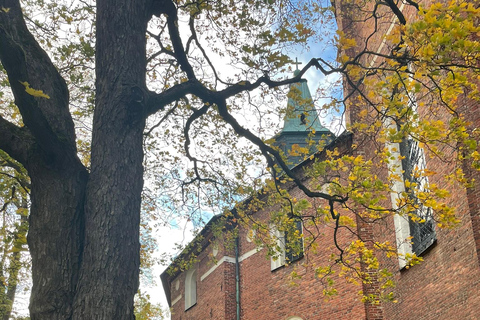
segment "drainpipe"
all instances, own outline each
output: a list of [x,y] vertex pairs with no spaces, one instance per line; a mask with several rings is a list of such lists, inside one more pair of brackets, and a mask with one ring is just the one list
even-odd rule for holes
[[240,280],[239,259],[239,237],[238,234],[235,240],[235,263],[236,283],[236,320],[240,320]]

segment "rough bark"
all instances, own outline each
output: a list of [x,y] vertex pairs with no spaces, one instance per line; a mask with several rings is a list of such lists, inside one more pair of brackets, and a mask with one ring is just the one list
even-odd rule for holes
[[[91,173],[87,171],[76,156],[75,137],[72,118],[68,110],[69,101],[67,87],[48,57],[26,28],[18,0],[0,0],[0,6],[9,10],[0,14],[0,58],[7,72],[14,96],[26,126],[21,128],[0,117],[0,147],[25,166],[31,178],[31,209],[28,242],[32,258],[32,270],[33,284],[30,305],[31,319],[134,319],[133,299],[138,287],[139,259],[139,219],[143,172],[142,136],[146,116],[144,99],[145,85],[145,35],[149,0],[129,1],[97,1],[96,106],[94,115],[91,166]],[[21,82],[27,81],[32,88],[42,89],[51,99],[32,97],[26,93]]]
[[72,159],[55,168],[50,170],[43,165],[36,162],[31,167],[27,167],[32,181],[31,199],[32,205],[31,209],[28,242],[32,260],[32,275],[33,283],[30,304],[31,319],[71,319],[73,300],[77,283],[82,251],[84,225],[83,224],[85,191],[88,176],[86,171],[77,160]]
[[[9,10],[0,16],[0,58],[7,73],[16,104],[20,111],[25,127],[20,128],[0,118],[0,147],[25,166],[31,178],[31,208],[29,225],[28,242],[32,259],[32,274],[33,282],[30,309],[32,319],[67,319],[71,317],[72,309],[72,301],[77,283],[79,264],[82,249],[83,209],[87,172],[76,156],[75,138],[73,122],[68,109],[68,90],[65,82],[51,62],[48,56],[40,47],[26,27],[19,2],[14,0],[2,0],[0,5]],[[35,98],[27,93],[22,82],[27,82],[33,88],[42,89],[51,99]]]
[[73,319],[134,319],[133,306],[133,299],[138,287],[138,280],[140,257],[139,231],[141,196],[143,184],[143,152],[142,145],[145,122],[144,101],[145,84],[146,46],[146,1],[126,1],[111,0],[97,2],[96,85],[96,105],[93,126],[91,169],[87,190],[85,213],[85,245],[80,278],[76,299]]

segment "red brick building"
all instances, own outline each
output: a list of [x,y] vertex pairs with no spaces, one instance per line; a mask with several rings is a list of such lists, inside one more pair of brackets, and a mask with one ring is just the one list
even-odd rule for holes
[[[336,287],[341,298],[326,302],[323,295],[324,286],[312,267],[313,259],[324,262],[329,260],[329,251],[319,252],[311,256],[300,257],[295,261],[286,261],[285,252],[276,260],[267,255],[267,249],[258,247],[251,239],[251,230],[238,226],[239,230],[238,238],[232,243],[215,242],[211,228],[223,217],[219,215],[212,219],[197,238],[200,243],[189,249],[194,252],[200,251],[192,266],[186,271],[164,272],[161,277],[165,292],[172,311],[172,319],[178,320],[195,319],[285,319],[293,320],[304,319],[366,319],[366,310],[358,292],[362,287],[341,282]],[[336,146],[346,151],[351,143],[352,135],[345,135],[337,139]],[[321,231],[325,239],[333,239],[333,230],[325,225]],[[268,219],[270,211],[266,209],[255,213],[255,219]],[[191,261],[188,249],[176,259]],[[292,271],[302,277],[293,285],[291,279]],[[291,190],[291,194],[299,198],[303,196],[301,190]],[[343,246],[354,238],[346,237],[342,241]],[[310,262],[308,266],[303,264],[307,258]],[[295,170],[302,170],[299,165]],[[232,223],[232,228],[238,225]],[[332,246],[330,240],[328,245]]]
[[[205,319],[254,319],[271,320],[362,319],[374,320],[391,319],[480,319],[480,175],[465,164],[467,175],[476,178],[473,188],[467,189],[455,184],[448,187],[452,195],[450,204],[457,208],[461,222],[454,229],[441,229],[428,221],[420,229],[406,219],[397,216],[377,224],[367,223],[355,216],[357,233],[365,242],[388,239],[397,244],[398,251],[404,254],[411,252],[420,254],[424,259],[423,263],[407,269],[403,260],[378,258],[391,271],[396,284],[394,291],[397,302],[364,302],[360,293],[379,293],[381,283],[374,278],[371,282],[358,285],[344,281],[336,282],[337,295],[331,299],[324,299],[325,285],[315,272],[315,266],[328,264],[334,243],[332,243],[334,229],[327,224],[317,224],[316,248],[305,251],[305,255],[296,253],[290,256],[288,252],[280,252],[273,258],[267,254],[268,249],[252,241],[252,230],[244,225],[237,225],[235,219],[227,219],[226,229],[238,229],[238,237],[231,241],[215,240],[214,226],[222,219],[222,215],[214,217],[205,227],[197,238],[197,245],[186,249],[178,258],[174,269],[163,273],[161,277],[163,285],[174,320]],[[357,40],[357,47],[350,49],[348,56],[355,56],[371,33],[373,26],[370,20],[352,16],[356,12],[346,3],[341,5],[337,4],[337,21],[340,29]],[[375,158],[361,133],[354,132],[342,135],[333,140],[333,136],[322,127],[314,127],[330,145],[326,149],[337,149],[340,154],[362,154],[367,159]],[[383,41],[397,21],[384,5],[379,11],[379,30],[369,42],[369,50],[380,53],[388,48],[388,43]],[[298,133],[300,141],[306,141],[299,128],[300,114],[294,114],[286,123],[278,140],[285,142],[287,150],[292,143],[291,137]],[[469,131],[480,127],[480,111],[478,106],[465,98],[464,111],[471,122]],[[454,170],[453,164],[423,156],[425,165],[441,173]],[[352,233],[342,232],[337,237],[339,246],[343,247],[356,238]],[[260,221],[267,221],[270,212],[276,208],[267,208],[251,213]],[[413,19],[415,12],[413,7],[399,3],[399,8],[407,19]],[[353,106],[348,111],[347,122],[352,123],[358,120],[360,110]],[[292,169],[301,175],[302,170],[312,165],[313,160],[306,160]],[[300,199],[307,197],[298,189],[292,186],[288,188],[291,196]],[[379,63],[372,55],[366,55],[361,58],[365,64]],[[179,265],[180,260],[191,262],[191,267],[185,272]],[[399,163],[400,170],[408,172],[407,163]],[[413,236],[413,244],[400,240]],[[301,91],[306,94],[308,88],[303,81]],[[346,83],[345,88],[346,95],[353,89]],[[298,227],[305,235],[309,226]],[[320,204],[322,200],[308,199],[312,202]],[[352,151],[352,145],[364,146]],[[197,259],[189,259],[192,250]],[[313,115],[307,122],[316,123]],[[316,155],[316,159],[326,156],[322,153]],[[392,169],[385,166],[383,174]],[[281,232],[277,238],[286,240]],[[433,176],[430,183],[438,183]],[[415,146],[409,145],[407,152]]]

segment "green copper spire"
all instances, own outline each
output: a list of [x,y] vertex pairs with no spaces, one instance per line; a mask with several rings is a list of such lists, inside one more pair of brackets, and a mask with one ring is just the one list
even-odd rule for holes
[[[290,85],[290,91],[288,95],[287,113],[284,119],[283,129],[275,137],[275,144],[282,149],[291,164],[292,167],[300,163],[304,158],[303,156],[293,155],[291,152],[293,145],[310,150],[310,155],[318,151],[317,145],[322,141],[326,144],[330,143],[334,139],[334,135],[327,129],[321,125],[319,117],[314,105],[306,79],[301,79],[300,82]],[[297,76],[299,72],[298,67],[293,76]]]
[[[290,86],[290,91],[288,95],[287,114],[284,120],[284,124],[282,132],[308,132],[312,131],[321,132],[330,132],[321,125],[317,112],[314,105],[306,79],[301,79],[299,83],[295,83]],[[297,76],[300,71],[296,69],[293,76]]]

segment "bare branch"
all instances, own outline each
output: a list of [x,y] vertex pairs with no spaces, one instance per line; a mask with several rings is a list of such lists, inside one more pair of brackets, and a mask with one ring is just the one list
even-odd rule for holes
[[164,3],[164,8],[166,16],[169,33],[173,48],[178,62],[182,70],[186,73],[188,80],[195,79],[195,74],[186,54],[185,48],[183,46],[178,27],[178,11],[173,2],[169,0],[165,0]]
[[191,15],[189,22],[189,26],[191,34],[192,34],[187,45],[187,51],[188,53],[188,48],[190,41],[194,41],[196,45],[199,49],[206,60],[212,71],[214,73],[215,79],[219,81],[224,84],[228,84],[219,78],[216,70],[213,64],[198,39],[194,24],[195,20],[195,16]]
[[144,136],[149,136],[153,130],[160,126],[163,122],[164,121],[177,109],[178,105],[178,101],[176,101],[175,105],[169,110],[166,113],[161,119],[146,132],[145,131]]
[[248,130],[242,127],[228,111],[225,101],[219,100],[221,101],[215,101],[218,107],[219,113],[225,121],[231,125],[234,130],[238,135],[247,139],[259,147],[262,153],[266,159],[269,167],[271,168],[275,179],[276,165],[277,163],[289,178],[290,177],[298,187],[301,190],[309,197],[316,198],[322,198],[331,201],[343,203],[348,199],[337,195],[330,195],[326,193],[313,191],[306,187],[298,176],[290,169],[282,158],[279,152],[273,148],[267,145],[258,137]]
[[202,178],[198,170],[198,164],[199,160],[193,156],[190,152],[190,148],[189,148],[191,141],[189,133],[190,128],[194,121],[198,119],[202,116],[206,114],[206,112],[210,109],[210,105],[204,103],[203,107],[198,110],[195,110],[193,114],[188,118],[184,128],[185,141],[184,146],[187,158],[194,163],[194,170],[196,177],[189,181],[184,183],[188,185],[196,181],[207,181],[216,184],[216,181],[210,179],[206,179]]

